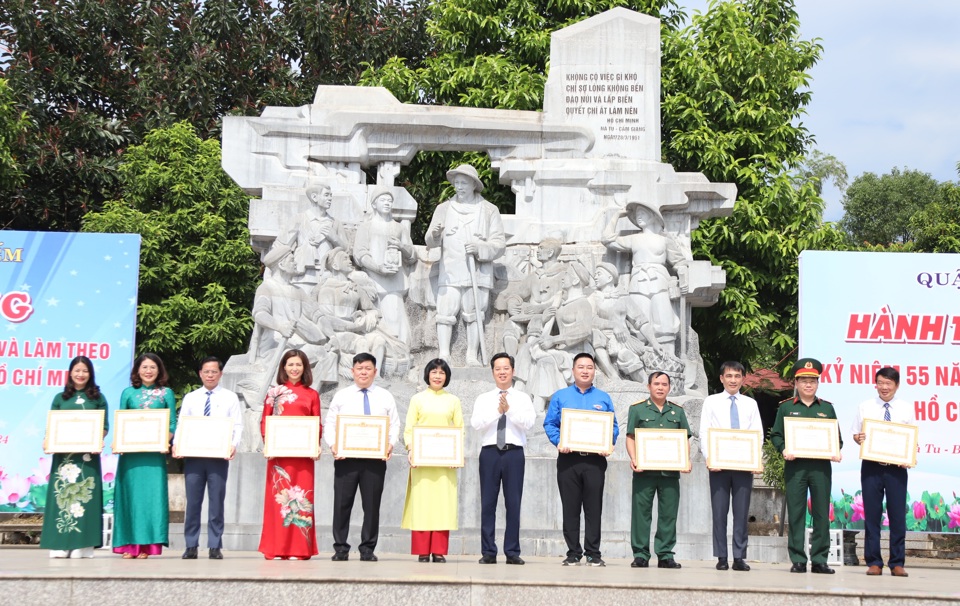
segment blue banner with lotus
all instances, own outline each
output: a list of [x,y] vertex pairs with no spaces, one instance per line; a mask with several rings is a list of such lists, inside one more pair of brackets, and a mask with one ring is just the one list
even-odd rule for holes
[[[861,495],[859,448],[852,438],[858,404],[876,396],[875,373],[883,365],[898,368],[901,382],[896,397],[911,403],[919,430],[916,466],[908,471],[907,531],[960,533],[960,352],[960,255],[950,254],[804,251],[800,258],[800,357],[814,357],[824,364],[818,395],[834,404],[844,445],[842,462],[834,465],[830,515],[831,528],[864,529],[864,515]],[[884,513],[883,526],[889,525]]]
[[[140,236],[135,234],[106,234],[0,231],[0,512],[43,512],[50,475],[51,456],[45,455],[42,447],[48,410],[55,395],[63,390],[70,360],[80,354],[92,359],[97,383],[108,401],[110,420],[122,390],[128,385],[134,350],[139,262]],[[109,453],[110,435],[101,459],[104,486],[104,509],[112,512],[113,485],[118,457]]]

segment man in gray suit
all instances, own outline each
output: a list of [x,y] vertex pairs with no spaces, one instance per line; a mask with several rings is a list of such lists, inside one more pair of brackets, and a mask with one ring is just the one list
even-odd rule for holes
[[708,433],[711,428],[753,430],[763,432],[758,406],[755,400],[739,393],[744,377],[744,367],[738,362],[730,361],[722,363],[720,379],[724,387],[724,392],[708,396],[703,403],[699,433],[701,450],[708,464],[713,522],[713,553],[718,559],[717,570],[729,570],[727,543],[727,520],[732,496],[733,516],[733,570],[749,572],[750,568],[745,562],[748,538],[748,516],[752,487],[753,474],[749,471],[722,469],[710,461],[708,449]]

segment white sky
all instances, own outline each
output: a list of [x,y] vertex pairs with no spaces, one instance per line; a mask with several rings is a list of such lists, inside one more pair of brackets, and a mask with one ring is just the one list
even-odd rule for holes
[[[916,169],[930,174],[939,181],[958,181],[956,166],[960,159],[960,0],[921,0],[908,4],[886,0],[796,0],[803,39],[819,38],[824,49],[819,63],[812,71],[813,99],[803,124],[815,135],[818,149],[835,156],[847,166],[850,180],[867,171],[882,175],[895,167]],[[828,205],[824,219],[834,221],[842,218],[841,192],[831,187],[823,192]],[[678,0],[688,14],[707,8],[706,0]]]

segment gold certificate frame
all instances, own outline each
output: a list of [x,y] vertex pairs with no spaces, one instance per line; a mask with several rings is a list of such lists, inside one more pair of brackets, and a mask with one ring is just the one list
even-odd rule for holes
[[301,458],[317,458],[320,454],[320,416],[271,416],[266,417],[264,446],[263,453],[266,458],[286,457]]
[[455,427],[413,426],[411,465],[418,467],[464,467],[463,442],[463,428]]
[[682,429],[643,429],[637,428],[634,433],[635,445],[636,467],[644,471],[686,471],[690,469],[689,447],[687,431]]
[[793,455],[797,458],[824,459],[832,459],[840,456],[839,435],[839,429],[836,419],[821,419],[784,417],[785,447],[784,453]]
[[612,453],[613,449],[612,437],[613,433],[614,413],[580,409],[562,408],[561,413],[560,436],[558,448],[563,449],[568,448],[572,451],[595,453]]
[[336,457],[353,458],[386,459],[388,455],[389,437],[389,417],[385,416],[357,415],[337,415],[336,437],[335,441],[337,453]]
[[763,436],[760,431],[752,430],[740,430],[716,428],[708,428],[707,433],[708,446],[707,451],[708,455],[707,468],[715,469],[747,471],[756,473],[762,471],[762,452]]
[[233,444],[234,419],[227,417],[188,416],[179,418],[174,446],[174,454],[179,457],[217,458],[230,459]]
[[149,409],[119,410],[115,411],[115,417],[112,450],[116,453],[151,452],[168,453],[169,447],[170,409]]
[[860,446],[860,459],[909,467],[916,467],[917,448],[919,433],[919,428],[914,425],[903,424],[865,418],[862,428],[865,437]]
[[50,410],[48,414],[45,438],[45,452],[49,454],[58,453],[100,453],[103,449],[104,410]]

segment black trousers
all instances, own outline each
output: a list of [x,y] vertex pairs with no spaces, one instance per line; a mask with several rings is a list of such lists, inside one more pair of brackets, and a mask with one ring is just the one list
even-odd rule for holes
[[348,540],[351,515],[358,487],[360,492],[363,511],[363,522],[359,550],[361,554],[373,554],[378,543],[380,507],[386,469],[386,462],[382,460],[348,458],[334,461],[334,483],[332,531],[334,542],[334,550],[338,553],[346,553],[351,549]]
[[709,472],[709,482],[711,493],[713,532],[713,556],[720,558],[727,558],[727,518],[732,499],[733,515],[732,550],[734,559],[746,559],[748,536],[748,523],[753,477],[752,472],[735,470],[722,470],[715,472]]
[[[593,558],[600,558],[601,523],[603,494],[607,464],[606,458],[597,454],[559,453],[557,461],[557,481],[562,505],[563,535],[568,548],[566,556],[580,559],[584,554]],[[582,509],[584,520],[584,540],[582,548],[580,541],[580,516]]]
[[186,509],[184,517],[184,527],[185,543],[187,547],[198,547],[201,524],[201,514],[205,490],[208,496],[207,504],[208,510],[208,548],[222,548],[222,536],[224,529],[224,505],[229,463],[227,459],[205,458],[191,458],[184,458],[184,475],[186,499]]
[[496,512],[500,489],[502,483],[506,515],[503,549],[505,555],[515,557],[520,556],[519,528],[525,466],[524,452],[522,448],[499,451],[496,446],[486,446],[481,449],[479,457],[479,470],[481,501],[481,550],[483,555],[497,556],[497,548],[495,534]]

